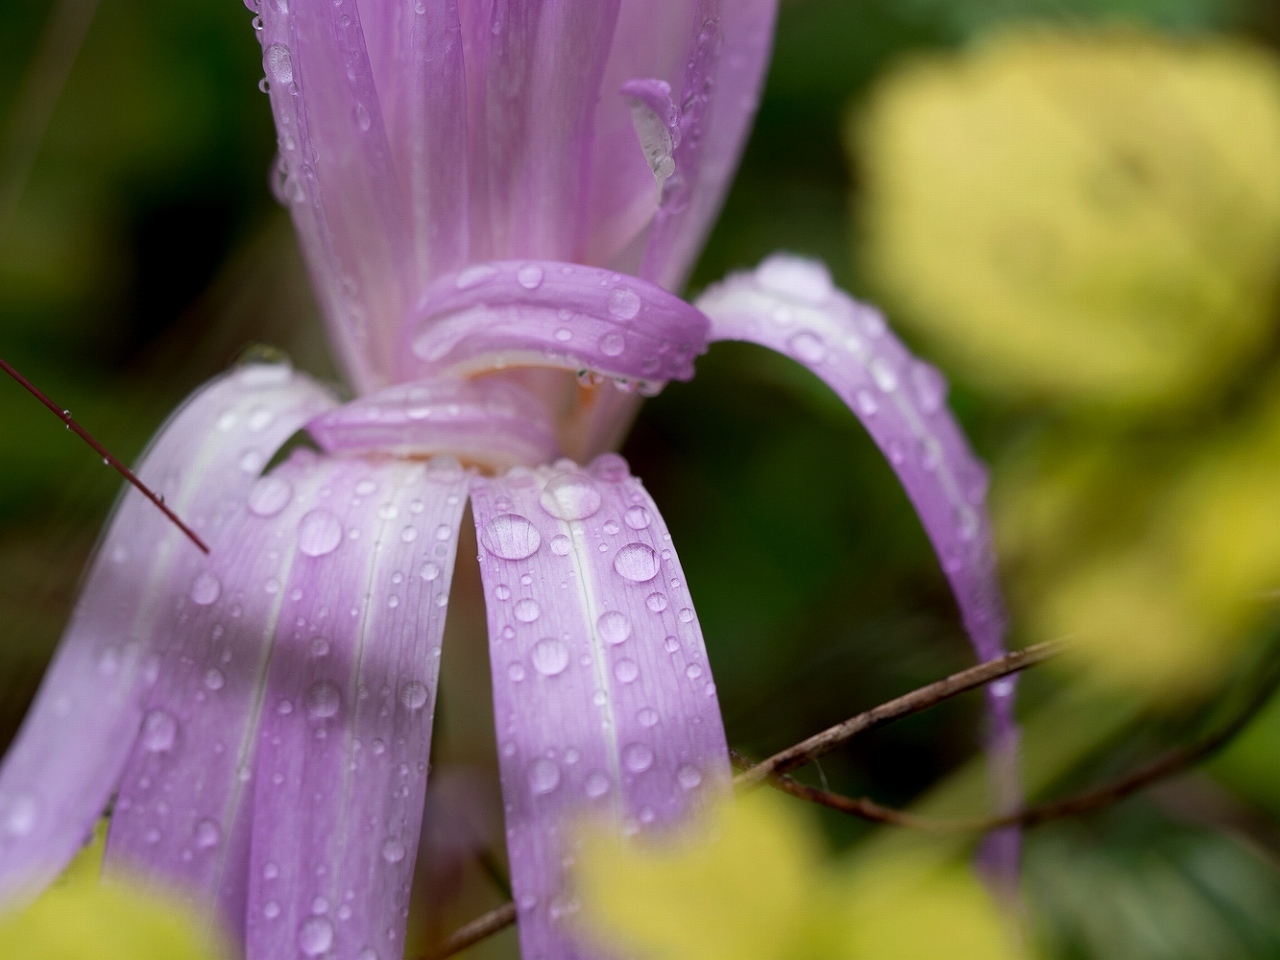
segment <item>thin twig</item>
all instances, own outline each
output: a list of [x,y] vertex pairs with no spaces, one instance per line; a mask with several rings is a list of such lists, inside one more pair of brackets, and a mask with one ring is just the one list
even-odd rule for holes
[[[859,735],[894,720],[926,709],[949,698],[1040,663],[1060,653],[1064,646],[1063,642],[1047,642],[1015,652],[960,672],[858,715],[777,754],[737,776],[734,782],[737,788],[749,787],[766,781],[775,786],[797,795],[826,805],[839,804],[836,808],[868,819],[914,827],[917,816],[896,811],[867,800],[854,800],[824,791],[813,791],[822,798],[806,795],[811,789],[789,778],[780,776],[778,771],[792,769],[814,760]],[[514,903],[507,903],[463,927],[443,942],[431,960],[444,960],[514,923],[516,915]]]
[[440,944],[436,952],[430,955],[431,960],[443,960],[464,950],[514,924],[516,920],[516,907],[514,902],[509,902],[485,914],[456,931]]
[[47,408],[103,458],[103,462],[112,467],[154,504],[204,553],[209,554],[209,548],[194,531],[190,528],[170,509],[161,496],[155,493],[134,474],[131,470],[100,443],[86,430],[76,422],[69,412],[59,406],[7,362],[0,357],[0,370],[10,376]]
[[1061,653],[1066,646],[1065,641],[1048,641],[983,663],[959,672],[852,717],[770,757],[736,776],[734,782],[736,787],[743,788],[759,784],[772,776],[796,769],[832,751],[857,736],[895,720],[924,710],[952,697],[1043,662]]

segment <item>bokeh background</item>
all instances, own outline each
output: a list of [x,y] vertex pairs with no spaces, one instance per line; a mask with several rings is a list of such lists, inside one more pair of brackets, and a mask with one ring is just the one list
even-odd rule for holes
[[[993,501],[1016,644],[1072,635],[1079,651],[1066,666],[1038,667],[1021,684],[1029,778],[1037,799],[1107,781],[1214,726],[1274,670],[1280,527],[1280,11],[1274,0],[783,0],[773,69],[742,169],[692,283],[695,290],[780,248],[822,258],[845,289],[880,302],[905,338],[951,376],[953,404],[993,471]],[[232,0],[0,0],[0,351],[125,459],[136,456],[169,410],[188,392],[258,342],[284,349],[302,369],[336,380],[288,222],[267,187],[275,142],[248,10]],[[837,721],[972,662],[948,590],[919,525],[884,460],[831,392],[793,363],[748,346],[722,344],[701,360],[697,378],[647,402],[623,451],[665,509],[706,633],[731,744],[760,757]],[[1280,706],[1266,710],[1210,763],[1104,811],[1028,832],[1024,910],[1033,948],[1045,958],[1280,958]],[[120,482],[14,384],[0,386],[0,746],[14,733],[73,604],[78,578]],[[478,579],[462,549],[446,651],[416,935],[422,944],[501,901],[501,837]],[[926,801],[980,761],[981,699],[970,694],[866,737],[801,775],[810,782],[904,807]],[[820,819],[832,850],[858,851],[873,828],[830,813]],[[469,955],[512,956],[510,931]]]

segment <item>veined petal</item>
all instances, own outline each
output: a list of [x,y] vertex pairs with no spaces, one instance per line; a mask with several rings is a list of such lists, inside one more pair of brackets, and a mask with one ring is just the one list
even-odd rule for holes
[[535,256],[580,261],[586,238],[589,192],[583,185],[589,181],[593,117],[618,12],[619,0],[491,0],[463,6],[470,76],[479,81],[472,85],[473,156],[484,157],[483,168],[474,172],[480,196],[487,200],[488,255],[473,258]]
[[355,0],[262,2],[260,37],[280,146],[278,194],[290,209],[335,348],[354,386],[363,393],[389,383],[393,369],[394,335],[412,286],[408,266],[411,250],[407,221]]
[[277,474],[291,481],[309,507],[293,534],[294,550],[268,675],[256,767],[246,939],[248,960],[276,960],[283,957],[393,958],[402,955],[412,873],[421,825],[442,632],[468,478],[457,462],[444,457],[428,462],[303,458],[285,465]]
[[163,645],[180,627],[181,610],[215,589],[201,574],[224,561],[219,548],[265,463],[288,437],[333,401],[324,389],[284,366],[252,365],[227,374],[194,394],[161,428],[137,471],[214,549],[206,558],[146,498],[126,487],[92,563],[71,621],[35,702],[0,769],[0,903],[31,894],[52,880],[87,839],[113,792],[142,725],[149,685],[156,681]]
[[666,288],[677,291],[683,287],[724,200],[757,109],[772,46],[778,0],[698,0],[680,93],[681,133],[675,152],[675,173],[665,182],[662,200],[650,234],[640,275]]
[[[825,381],[860,419],[897,474],[917,512],[956,597],[965,627],[980,658],[989,660],[1003,653],[1006,617],[998,580],[986,506],[987,471],[971,450],[963,431],[946,405],[947,382],[938,370],[914,357],[888,328],[881,314],[835,289],[823,264],[787,255],[776,255],[765,260],[754,272],[737,274],[706,291],[696,302],[712,321],[712,340],[742,340],[758,343],[797,360]],[[1013,703],[1015,684],[1011,679],[990,685],[987,692],[993,722],[992,741],[997,805],[1008,810],[1019,802]],[[1017,856],[1016,832],[998,834],[993,852],[996,870],[1007,875]]]
[[602,455],[585,472],[565,460],[552,469],[514,470],[503,479],[477,480],[471,489],[488,613],[495,710],[512,875],[524,957],[580,957],[561,924],[577,907],[563,883],[563,869],[573,860],[564,832],[569,820],[587,813],[611,817],[627,832],[676,824],[707,799],[728,793],[730,774],[725,739],[703,639],[669,534],[652,500],[619,456]]
[[503,471],[519,464],[546,462],[558,456],[554,428],[545,418],[541,401],[511,381],[490,378],[479,380],[434,380],[398,385],[324,413],[309,424],[307,429],[323,450],[338,453],[365,453],[420,458],[446,453],[468,463]]
[[598,268],[550,261],[507,261],[473,265],[455,276],[443,277],[427,291],[405,329],[406,348],[402,352],[405,379],[481,373],[509,366],[537,366],[587,370],[633,382],[659,383],[692,377],[694,356],[703,352],[707,322],[696,309],[658,286]]

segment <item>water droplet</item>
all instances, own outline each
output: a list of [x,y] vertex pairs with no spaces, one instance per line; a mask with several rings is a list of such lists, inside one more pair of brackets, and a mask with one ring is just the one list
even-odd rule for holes
[[269,881],[278,878],[279,874],[279,866],[274,862],[267,862],[262,869],[262,875],[264,879]]
[[495,268],[485,264],[481,264],[465,268],[458,276],[456,280],[456,287],[460,290],[469,289],[483,283],[497,274]]
[[429,582],[436,580],[441,575],[441,569],[438,564],[428,561],[421,569],[419,575],[422,580]]
[[687,764],[679,767],[677,771],[677,780],[680,786],[686,790],[692,790],[698,787],[702,781],[702,775],[696,767]]
[[688,678],[692,680],[695,680],[701,677],[703,673],[703,668],[698,663],[688,664],[685,672]]
[[626,545],[616,554],[613,565],[615,572],[627,580],[638,583],[652,580],[659,572],[660,562],[654,550],[646,545],[638,542]]
[[611,519],[604,522],[602,526],[603,532],[611,536],[617,534],[620,528],[616,520]]
[[173,715],[162,709],[156,709],[149,712],[144,718],[141,737],[143,747],[150,752],[162,752],[172,749],[176,740],[179,725]]
[[370,130],[372,123],[372,119],[368,108],[362,103],[357,102],[353,110],[353,117],[358,127],[362,132],[366,132]]
[[394,838],[388,838],[382,846],[381,851],[382,858],[387,862],[393,864],[401,862],[405,858],[407,851],[404,843],[398,839]]
[[610,781],[608,776],[604,773],[600,771],[595,771],[588,775],[584,782],[584,791],[589,798],[593,799],[597,799],[608,793],[610,788]]
[[755,277],[758,283],[767,290],[805,303],[816,304],[824,303],[834,293],[834,287],[830,276],[825,267],[817,262],[786,255],[775,255],[764,261],[756,270]]
[[645,744],[639,743],[634,743],[627,746],[623,752],[623,761],[628,770],[637,774],[645,772],[652,767],[655,757],[652,748]]
[[642,727],[651,728],[657,724],[659,720],[659,716],[656,711],[648,707],[646,707],[637,712],[637,721]]
[[[380,960],[377,953],[373,948],[366,947],[360,951],[357,956],[357,960]],[[425,12],[425,8],[420,2],[419,6],[421,9],[416,8],[419,13]]]
[[280,915],[281,909],[280,905],[274,901],[269,901],[263,908],[263,914],[266,919],[270,920],[274,920]]
[[534,668],[540,673],[546,676],[557,676],[567,668],[570,657],[568,646],[565,642],[557,638],[548,638],[540,641],[533,648],[531,658]]
[[401,532],[400,539],[406,544],[414,542],[418,536],[418,531],[415,527],[407,526]]
[[911,385],[920,410],[927,415],[934,414],[941,409],[946,399],[948,387],[947,382],[942,373],[930,364],[917,360],[911,367],[910,376]]
[[418,710],[424,707],[428,700],[429,696],[428,688],[422,683],[415,681],[410,681],[401,688],[400,695],[400,701],[407,708],[411,710]]
[[636,317],[640,311],[642,303],[640,296],[631,289],[624,287],[616,287],[609,295],[607,301],[608,312],[613,316],[621,320],[630,320]]
[[508,669],[508,675],[510,680],[517,683],[522,682],[526,676],[526,672],[524,666],[517,662],[510,665]]
[[199,821],[194,828],[194,840],[197,848],[206,850],[217,846],[221,838],[221,828],[211,819],[206,818]]
[[310,646],[311,653],[315,657],[323,657],[329,655],[331,648],[331,644],[325,637],[317,636],[312,639]]
[[535,795],[544,795],[552,792],[558,787],[561,778],[560,769],[554,761],[544,757],[534,760],[527,770],[527,777],[530,787]]
[[520,267],[517,273],[517,279],[520,285],[526,289],[531,290],[537,289],[543,283],[544,271],[538,264],[527,264]]
[[384,520],[391,520],[396,518],[400,512],[398,508],[395,504],[387,503],[381,506],[378,511],[379,517]]
[[629,466],[624,458],[617,454],[611,453],[606,453],[599,456],[592,461],[588,469],[590,474],[597,479],[606,482],[617,482],[629,477]]
[[873,379],[878,387],[884,392],[888,393],[896,389],[898,382],[897,374],[890,363],[884,357],[875,357],[870,364],[870,371]]
[[596,514],[602,505],[602,496],[596,484],[587,476],[576,473],[568,473],[556,477],[548,482],[540,497],[540,503],[543,509],[552,516],[562,520],[573,521],[584,520]]
[[597,627],[601,637],[604,641],[612,645],[617,645],[623,643],[632,635],[632,625],[628,618],[622,613],[618,611],[607,611],[600,616],[597,622]]
[[327,680],[321,680],[316,682],[311,686],[306,695],[306,704],[308,712],[315,718],[330,718],[338,714],[342,701],[341,692],[335,683]]
[[824,344],[820,338],[811,332],[805,331],[793,336],[789,342],[789,347],[794,356],[806,364],[817,364],[822,362],[826,357],[827,352]]
[[354,490],[357,495],[363,497],[369,496],[376,492],[378,488],[377,483],[371,479],[363,479],[356,484]]
[[505,602],[511,598],[511,591],[509,586],[505,584],[498,584],[494,589],[494,595],[497,600]]
[[622,354],[626,348],[626,341],[622,334],[615,332],[610,332],[601,337],[598,343],[599,350],[607,357],[616,357]]
[[222,671],[216,668],[209,668],[204,675],[204,686],[211,691],[217,691],[223,688],[226,682],[226,678]]
[[206,571],[199,574],[193,582],[190,593],[191,600],[199,606],[208,606],[215,602],[221,594],[221,584],[218,578],[211,573]]
[[335,515],[325,509],[317,509],[309,512],[299,521],[298,532],[298,547],[301,552],[310,557],[321,557],[333,552],[341,542],[343,534],[342,524]]
[[634,682],[639,676],[639,668],[635,661],[628,659],[622,659],[617,662],[614,667],[614,674],[616,678],[620,683],[627,684]]
[[508,560],[519,560],[527,558],[536,553],[541,544],[541,536],[532,523],[524,516],[509,513],[495,516],[484,525],[481,535],[481,543],[487,551],[497,557]]
[[651,514],[645,507],[638,505],[634,505],[626,510],[624,514],[624,520],[628,527],[634,530],[640,530],[649,527],[651,520]]
[[298,938],[299,947],[307,957],[317,957],[329,951],[333,944],[335,932],[331,922],[327,918],[321,917],[312,917],[303,923],[299,929]]
[[562,535],[558,535],[551,540],[550,545],[551,552],[558,556],[565,556],[571,551],[571,542],[567,536]]
[[668,601],[666,596],[659,592],[654,592],[646,597],[646,606],[651,612],[659,613],[665,610],[668,606]]
[[274,83],[286,85],[292,82],[294,78],[293,66],[290,52],[287,46],[281,43],[271,43],[264,51],[264,68],[270,80]]
[[554,334],[555,339],[560,342],[566,342],[572,338],[572,332],[570,329],[561,327],[557,329]]
[[686,623],[691,622],[694,618],[694,611],[690,608],[682,608],[678,614],[678,619],[682,622]]
[[25,795],[20,795],[13,800],[4,820],[5,829],[8,834],[15,837],[21,837],[29,835],[35,827],[38,810],[36,802],[32,797]]
[[249,510],[257,516],[266,517],[274,516],[280,513],[292,499],[293,489],[290,481],[274,475],[269,475],[258,480],[251,490],[248,499]]
[[524,598],[517,602],[513,609],[513,614],[517,620],[523,623],[531,623],[535,621],[539,618],[541,611],[537,602],[530,598]]

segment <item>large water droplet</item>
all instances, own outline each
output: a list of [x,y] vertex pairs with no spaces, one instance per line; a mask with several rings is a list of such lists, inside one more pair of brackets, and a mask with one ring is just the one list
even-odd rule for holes
[[424,707],[429,697],[429,691],[425,685],[416,681],[410,681],[401,688],[400,695],[400,701],[407,708],[411,710],[418,710]]
[[565,642],[557,638],[548,638],[540,641],[533,648],[531,658],[534,668],[540,673],[546,676],[552,676],[559,675],[567,668],[570,657],[568,646]]
[[642,302],[638,294],[626,287],[616,287],[609,295],[607,302],[608,313],[621,320],[630,320],[637,316],[641,308]]
[[657,712],[651,708],[646,707],[637,712],[637,722],[643,727],[650,728],[656,725],[659,721],[659,716]]
[[311,686],[306,695],[306,704],[308,712],[315,718],[330,718],[338,714],[342,701],[341,692],[335,683],[327,680],[321,680],[316,682]]
[[151,711],[145,716],[142,727],[141,741],[144,748],[151,752],[161,752],[170,750],[175,745],[179,725],[173,715],[162,709],[156,709]]
[[620,683],[627,684],[634,682],[639,676],[639,668],[635,661],[628,659],[622,659],[617,662],[614,667],[614,674],[616,678]]
[[393,864],[401,862],[406,856],[407,851],[404,843],[398,839],[394,838],[388,838],[382,846],[381,851],[382,858],[387,862]]
[[632,632],[632,625],[628,618],[622,613],[618,611],[607,611],[600,616],[597,622],[597,627],[602,639],[609,644],[616,645],[623,643],[629,638]]
[[584,475],[576,473],[568,473],[556,477],[548,482],[540,497],[540,504],[550,515],[558,519],[570,521],[584,520],[596,514],[602,505],[602,496],[594,481]]
[[493,517],[484,526],[481,533],[481,543],[488,552],[500,558],[508,560],[519,560],[527,558],[536,553],[541,544],[541,536],[532,523],[524,516],[507,513]]
[[663,594],[659,592],[654,592],[646,597],[646,605],[649,610],[655,613],[659,613],[665,610],[669,604],[667,597]]
[[566,536],[562,535],[558,535],[550,541],[550,548],[553,554],[560,556],[566,556],[571,550],[571,540]]
[[797,334],[790,339],[789,346],[793,355],[803,362],[811,365],[821,363],[826,357],[826,349],[821,339],[811,332],[806,331]]
[[767,290],[805,303],[816,304],[824,303],[834,292],[834,287],[830,276],[825,267],[818,263],[790,256],[771,256],[757,268],[755,275],[757,282]]
[[523,623],[531,623],[535,621],[539,618],[541,611],[537,602],[530,598],[524,598],[517,602],[513,608],[513,613],[516,619]]
[[629,528],[636,530],[646,529],[651,524],[651,514],[645,507],[638,505],[634,505],[626,510],[624,514],[624,520]]
[[274,475],[269,475],[258,480],[250,492],[248,499],[248,506],[251,512],[262,517],[270,517],[278,514],[286,507],[292,498],[293,490],[291,483],[287,480]]
[[605,453],[595,458],[588,467],[590,474],[598,480],[609,482],[617,482],[629,477],[629,467],[626,460],[618,454],[612,453]]
[[535,290],[542,284],[544,275],[543,269],[538,264],[527,264],[520,267],[517,272],[517,279],[521,286],[529,290]]
[[421,568],[419,576],[423,580],[429,582],[436,580],[441,575],[441,568],[434,562],[429,561]]
[[558,787],[561,777],[560,770],[556,762],[544,757],[535,760],[529,767],[527,771],[527,777],[530,787],[535,795],[544,795],[552,792]]
[[646,545],[638,542],[626,545],[616,554],[613,565],[614,569],[621,577],[633,582],[646,582],[653,579],[659,572],[660,562],[654,550]]
[[605,795],[609,791],[610,785],[609,777],[604,773],[600,771],[595,771],[588,775],[584,782],[584,791],[589,798],[596,799]]
[[211,691],[217,691],[223,688],[226,682],[226,678],[222,671],[215,667],[211,667],[206,672],[204,676],[204,686]]
[[698,787],[702,781],[702,774],[697,768],[691,765],[686,764],[679,767],[677,771],[677,780],[680,786],[686,790],[692,790]]
[[897,374],[891,364],[884,357],[875,357],[870,364],[870,371],[873,379],[878,387],[886,393],[891,392],[896,389],[898,382]]
[[648,745],[641,743],[634,743],[627,746],[623,752],[623,761],[628,770],[634,773],[643,773],[652,767],[655,759],[654,751]]
[[199,574],[193,582],[190,593],[191,600],[197,605],[206,606],[210,605],[217,600],[221,592],[221,584],[218,578],[211,573],[206,571]]
[[221,838],[221,829],[212,819],[206,818],[199,821],[194,827],[194,840],[197,848],[206,850],[217,846]]
[[601,353],[608,357],[616,357],[622,354],[626,348],[626,341],[622,334],[615,332],[610,332],[601,337],[598,343],[598,347]]
[[317,509],[309,512],[299,521],[298,532],[298,549],[309,557],[320,557],[333,552],[341,542],[343,534],[342,524],[335,515],[325,509]]
[[312,917],[303,923],[299,929],[298,938],[299,947],[305,956],[312,957],[317,957],[329,951],[333,944],[335,931],[331,922],[326,917]]
[[286,85],[292,82],[294,78],[293,66],[290,52],[287,46],[279,42],[270,44],[265,50],[263,62],[265,71],[272,82],[278,84]]

